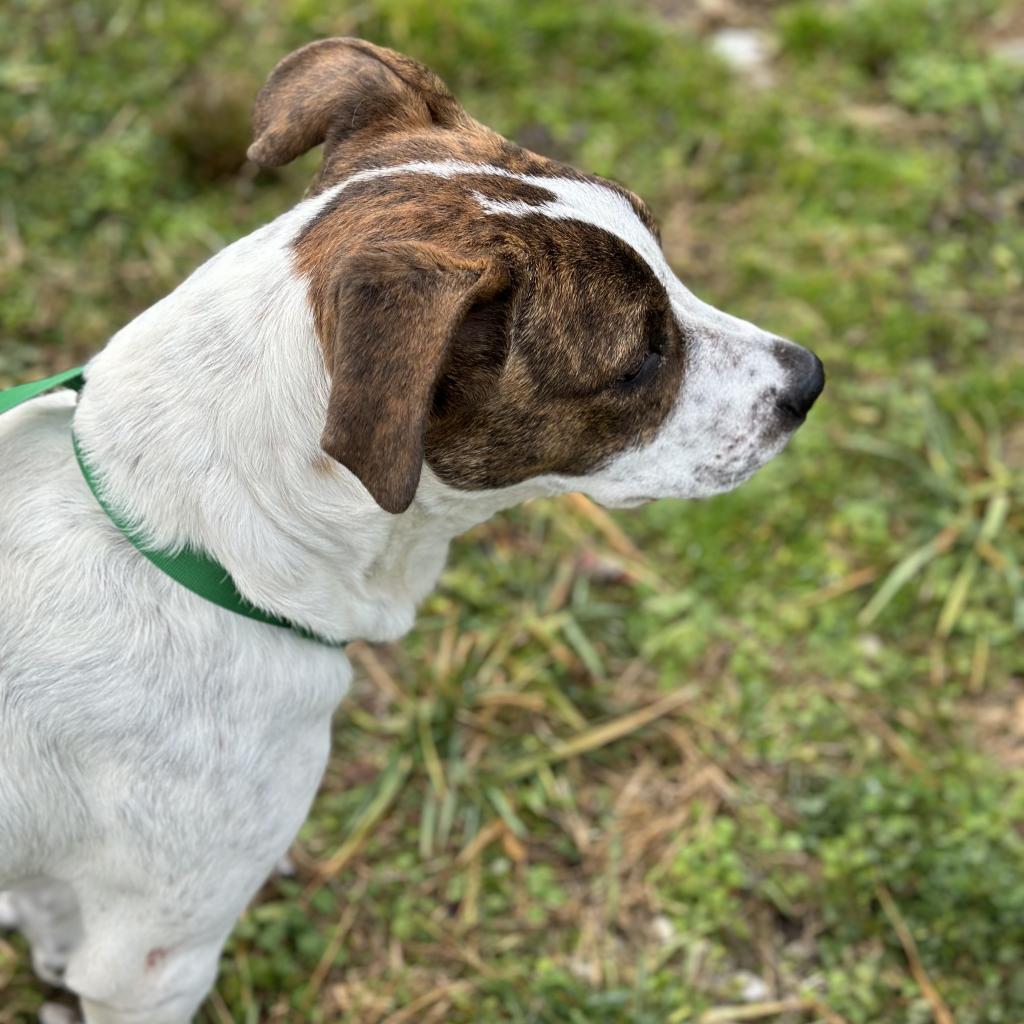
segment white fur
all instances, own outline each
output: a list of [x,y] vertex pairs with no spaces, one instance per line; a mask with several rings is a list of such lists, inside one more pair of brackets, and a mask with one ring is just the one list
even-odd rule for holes
[[[37,959],[81,996],[88,1024],[185,1024],[215,977],[218,952],[238,913],[289,845],[315,793],[328,753],[330,715],[345,693],[352,673],[344,653],[220,609],[183,589],[140,556],[100,509],[80,476],[70,445],[71,422],[109,500],[159,547],[198,546],[223,563],[247,599],[330,638],[388,640],[402,635],[441,571],[451,536],[532,495],[579,488],[613,503],[718,490],[772,453],[757,443],[756,406],[782,378],[767,353],[770,337],[699,302],[672,276],[652,236],[617,192],[578,180],[528,179],[557,197],[543,208],[513,209],[480,195],[489,212],[571,217],[599,225],[633,246],[667,284],[680,322],[696,339],[679,404],[654,442],[583,479],[546,477],[500,491],[459,493],[425,470],[413,507],[399,517],[381,511],[350,472],[322,458],[319,443],[329,389],[303,281],[295,273],[289,243],[340,188],[368,177],[400,173],[508,175],[501,169],[449,163],[370,170],[299,206],[214,256],[173,292],[115,335],[90,364],[78,407],[68,391],[40,398],[0,418],[0,799],[0,884],[12,891],[2,909],[36,937]],[[723,435],[744,457],[726,456]]]

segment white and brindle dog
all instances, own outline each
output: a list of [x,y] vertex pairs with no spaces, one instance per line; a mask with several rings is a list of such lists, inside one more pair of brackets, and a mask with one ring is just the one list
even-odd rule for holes
[[37,973],[78,993],[88,1024],[186,1024],[215,980],[219,952],[237,917],[291,842],[308,811],[328,756],[330,720],[352,676],[344,651],[222,609],[181,586],[140,555],[94,499],[72,454],[72,425],[111,505],[158,549],[196,548],[222,563],[248,601],[329,640],[393,641],[412,626],[415,607],[437,581],[451,537],[526,498],[578,490],[611,507],[716,494],[738,485],[782,449],[823,388],[822,364],[809,351],[698,301],[668,268],[648,208],[628,190],[519,148],[471,119],[435,75],[411,59],[358,40],[332,39],[305,46],[278,64],[256,100],[252,160],[276,167],[323,143],[323,162],[307,198],[275,221],[223,250],[116,335],[87,366],[85,390],[39,397],[0,418],[0,878],[4,915],[30,937]]

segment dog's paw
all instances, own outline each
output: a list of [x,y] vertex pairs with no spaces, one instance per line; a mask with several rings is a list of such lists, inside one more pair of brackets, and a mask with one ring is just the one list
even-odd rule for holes
[[15,907],[12,895],[8,892],[0,892],[0,930],[13,930],[19,926],[19,916]]
[[38,1024],[82,1024],[82,1020],[77,1011],[67,1006],[58,1003],[48,1002],[41,1007],[38,1016]]

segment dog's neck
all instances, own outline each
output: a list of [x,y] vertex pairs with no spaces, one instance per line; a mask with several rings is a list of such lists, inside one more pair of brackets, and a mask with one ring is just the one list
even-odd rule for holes
[[79,441],[96,470],[106,498],[157,548],[193,546],[216,558],[233,577],[242,595],[254,603],[330,639],[393,639],[411,628],[416,604],[435,586],[451,537],[539,490],[528,484],[495,492],[458,492],[444,485],[426,469],[414,504],[400,517],[381,511],[353,474],[323,454],[319,444],[327,403],[328,382],[303,281],[295,272],[290,245],[298,230],[332,195],[330,191],[307,201],[216,255],[171,293],[115,335],[90,364],[74,423]]

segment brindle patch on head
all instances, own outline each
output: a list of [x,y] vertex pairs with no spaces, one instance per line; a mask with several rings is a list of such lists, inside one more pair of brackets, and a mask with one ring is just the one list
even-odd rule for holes
[[596,227],[570,221],[552,221],[540,215],[520,218],[517,235],[528,251],[524,274],[514,289],[471,312],[455,337],[436,394],[426,438],[426,461],[442,480],[460,488],[501,488],[544,473],[585,474],[620,451],[649,441],[669,413],[679,389],[686,351],[664,288],[643,261],[621,241]]
[[[343,394],[347,409],[329,408],[325,448],[356,471],[384,506],[400,512],[416,483],[407,470],[374,481],[373,457],[352,433],[362,423],[372,432],[380,410],[415,422],[403,433],[443,480],[462,489],[502,487],[545,473],[581,474],[654,435],[674,403],[683,370],[684,346],[664,288],[646,261],[612,233],[591,223],[545,212],[558,198],[543,181],[588,183],[621,197],[656,239],[658,230],[647,208],[632,192],[520,148],[468,117],[433,73],[406,58],[353,40],[335,40],[286,58],[270,77],[257,106],[257,151],[273,164],[325,140],[324,160],[311,191],[340,186],[294,242],[297,270],[308,279],[311,303],[332,381],[332,403]],[[387,287],[374,288],[365,275],[360,252],[374,265],[387,245]],[[430,173],[428,168],[386,171],[408,165],[479,165],[482,172]],[[400,460],[393,431],[382,461]],[[435,308],[444,319],[444,330],[422,322]],[[375,353],[343,353],[352,344],[370,345]],[[358,372],[360,381],[337,381],[334,375]],[[429,252],[430,274],[417,266]],[[403,369],[402,358],[419,363]],[[342,184],[365,171],[369,176]]]
[[[434,374],[434,392],[424,427],[425,462],[448,484],[466,489],[504,487],[544,473],[582,474],[623,449],[649,440],[668,414],[679,388],[685,349],[664,288],[645,261],[617,237],[593,225],[545,216],[543,209],[555,196],[541,185],[483,173],[450,177],[402,172],[352,183],[329,201],[295,243],[298,268],[309,279],[314,311],[328,366],[339,366],[334,346],[346,335],[339,323],[338,274],[352,271],[353,253],[377,242],[421,242],[465,260],[498,260],[507,284],[469,307],[437,365],[425,369]],[[409,358],[422,358],[417,347],[402,337],[420,333],[424,326],[404,321],[397,312],[394,345],[407,345]],[[489,213],[482,200],[538,209],[536,214],[516,215]],[[389,407],[386,394],[367,395],[376,408]],[[627,380],[647,363],[655,368],[641,379]],[[387,389],[387,380],[373,380],[366,385]],[[349,307],[345,316],[371,315]]]

